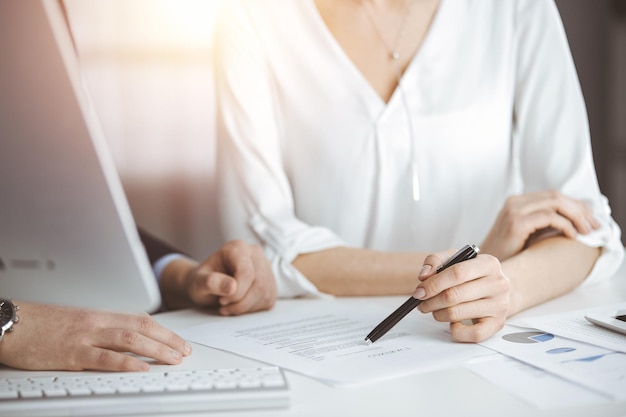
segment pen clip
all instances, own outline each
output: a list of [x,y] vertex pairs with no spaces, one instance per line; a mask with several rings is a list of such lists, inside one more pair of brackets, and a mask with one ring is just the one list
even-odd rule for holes
[[443,264],[437,269],[437,273],[438,273],[451,266],[462,261],[468,260],[473,258],[477,256],[480,250],[476,245],[472,244],[470,245],[465,245],[460,249],[453,255]]

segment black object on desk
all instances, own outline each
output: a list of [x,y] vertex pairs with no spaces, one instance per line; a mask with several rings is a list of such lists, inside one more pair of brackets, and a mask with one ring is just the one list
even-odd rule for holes
[[[365,340],[373,343],[383,336],[411,311],[419,305],[422,301],[411,296],[411,297],[373,329],[366,337]],[[477,256],[480,251],[476,245],[466,245],[458,251],[445,263],[437,269],[437,273],[459,262],[471,259]]]

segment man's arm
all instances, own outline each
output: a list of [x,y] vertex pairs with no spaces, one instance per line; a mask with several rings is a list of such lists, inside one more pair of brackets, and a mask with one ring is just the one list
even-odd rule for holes
[[[170,309],[176,309],[203,306],[217,306],[221,315],[235,315],[273,308],[277,295],[276,283],[269,264],[260,247],[248,244],[242,241],[233,241],[227,243],[200,263],[141,228],[138,228],[139,234],[158,279],[164,306]],[[154,266],[170,255],[180,255],[158,268]]]
[[177,249],[165,242],[157,238],[142,228],[138,227],[139,236],[146,250],[150,263],[153,265],[166,256],[172,254],[179,254],[187,256],[183,251]]

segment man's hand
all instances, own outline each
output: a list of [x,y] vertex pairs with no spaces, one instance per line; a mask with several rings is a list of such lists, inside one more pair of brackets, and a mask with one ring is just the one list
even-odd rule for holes
[[179,364],[184,356],[191,354],[191,346],[183,339],[159,324],[147,314],[126,314],[39,304],[22,303],[16,301],[20,308],[18,314],[20,319],[13,332],[6,334],[0,343],[0,363],[19,369],[36,370],[58,370],[145,371],[149,369],[149,363],[136,355],[167,364]]
[[163,272],[160,282],[164,303],[169,308],[184,308],[198,306],[219,306],[219,313],[223,315],[235,315],[271,309],[275,303],[277,296],[276,283],[269,263],[260,247],[237,240],[227,243],[216,252],[199,264],[188,259],[179,259],[170,263]]

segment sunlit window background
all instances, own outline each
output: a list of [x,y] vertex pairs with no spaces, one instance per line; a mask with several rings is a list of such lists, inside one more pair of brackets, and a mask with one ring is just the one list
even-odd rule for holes
[[166,239],[192,255],[203,257],[216,248],[215,206],[212,200],[214,188],[214,108],[211,60],[211,40],[216,14],[221,1],[215,0],[64,0],[79,53],[80,60],[87,86],[119,170],[133,211],[139,224],[155,234]]

